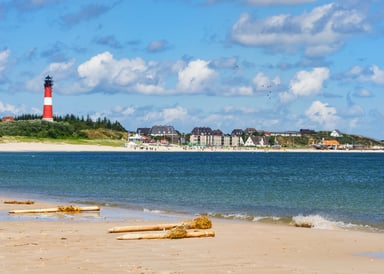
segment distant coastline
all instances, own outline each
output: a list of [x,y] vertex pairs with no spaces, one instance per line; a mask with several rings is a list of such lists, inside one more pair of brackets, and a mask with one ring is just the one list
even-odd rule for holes
[[329,152],[336,153],[357,152],[370,153],[372,152],[383,153],[384,150],[319,150],[312,148],[290,148],[272,149],[245,147],[229,148],[212,148],[192,147],[173,145],[164,146],[164,145],[153,146],[131,147],[120,146],[120,147],[104,145],[86,144],[71,144],[64,142],[59,143],[41,142],[4,142],[0,144],[0,152],[258,152],[262,153],[275,152],[313,152],[324,153]]

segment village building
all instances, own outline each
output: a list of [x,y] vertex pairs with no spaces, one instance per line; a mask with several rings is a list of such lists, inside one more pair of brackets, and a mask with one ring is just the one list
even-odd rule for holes
[[337,137],[335,138],[342,137],[343,136],[341,132],[338,130],[333,130],[330,134],[331,137]]
[[2,122],[6,122],[15,121],[15,117],[11,116],[5,116],[3,117],[2,118]]
[[248,146],[263,147],[269,146],[269,137],[267,136],[249,136],[244,144],[244,146]]
[[151,128],[149,135],[154,136],[174,136],[178,135],[176,131],[173,126],[166,126],[160,125],[156,125]]

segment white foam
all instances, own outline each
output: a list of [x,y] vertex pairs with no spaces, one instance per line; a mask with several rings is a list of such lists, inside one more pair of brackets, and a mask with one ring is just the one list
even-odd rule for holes
[[299,215],[292,218],[292,225],[298,226],[301,227],[307,227],[315,229],[336,230],[346,226],[344,223],[340,222],[335,222],[328,220],[323,217],[319,215],[309,215],[307,216]]

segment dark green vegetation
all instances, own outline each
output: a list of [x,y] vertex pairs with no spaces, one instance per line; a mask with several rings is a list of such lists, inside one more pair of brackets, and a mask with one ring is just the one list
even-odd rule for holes
[[82,117],[80,118],[73,115],[67,115],[63,117],[58,116],[54,118],[54,122],[42,121],[41,116],[33,115],[22,115],[15,118],[15,121],[9,122],[0,122],[0,137],[5,136],[22,136],[34,138],[68,139],[109,139],[120,140],[127,137],[127,133],[124,127],[118,122],[112,122],[106,118],[100,118],[94,121],[88,117],[86,118]]

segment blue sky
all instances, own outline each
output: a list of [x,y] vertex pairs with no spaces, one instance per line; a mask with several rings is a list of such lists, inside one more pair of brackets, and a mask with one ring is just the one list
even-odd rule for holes
[[53,76],[53,110],[55,115],[73,114],[93,118],[104,117],[121,122],[128,130],[156,125],[171,125],[181,132],[188,133],[196,126],[206,126],[229,133],[235,128],[253,127],[260,130],[276,131],[297,130],[304,128],[316,130],[329,130],[338,129],[344,133],[359,134],[384,140],[384,59],[382,55],[384,44],[384,2],[379,0],[350,0],[338,1],[304,0],[114,0],[107,1],[83,0],[0,0],[0,115],[41,114],[43,106],[43,83],[46,75]]

